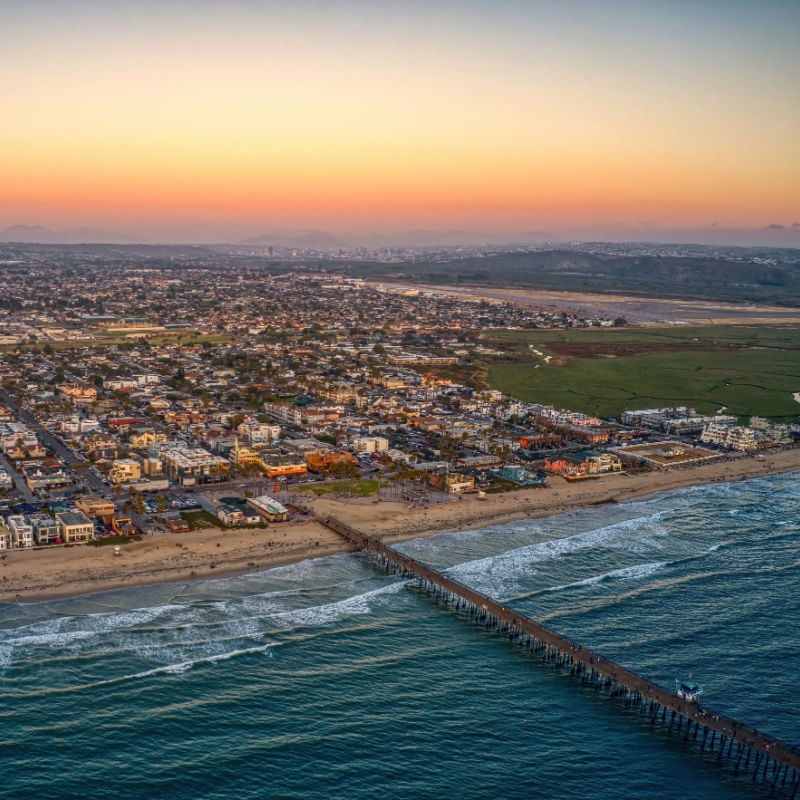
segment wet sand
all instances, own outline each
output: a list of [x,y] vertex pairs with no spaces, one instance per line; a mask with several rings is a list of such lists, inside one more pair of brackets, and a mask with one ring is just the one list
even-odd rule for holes
[[[164,582],[176,582],[250,572],[268,567],[347,551],[351,548],[331,531],[314,521],[284,523],[259,529],[231,530],[210,529],[180,534],[154,534],[140,542],[123,545],[116,556],[113,546],[96,547],[85,545],[24,551],[7,551],[0,563],[0,602],[30,602],[124,587]],[[694,485],[745,478],[800,469],[800,447],[767,454],[763,461],[751,456],[637,476],[611,475],[577,483],[550,477],[550,487],[529,489],[481,498],[473,496],[447,503],[413,507],[405,503],[322,498],[309,501],[316,514],[334,516],[357,528],[393,542],[524,518],[542,517],[609,502],[621,502]]]

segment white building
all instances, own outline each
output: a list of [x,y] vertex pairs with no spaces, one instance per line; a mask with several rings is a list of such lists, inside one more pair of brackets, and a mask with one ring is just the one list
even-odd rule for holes
[[33,527],[25,516],[19,515],[8,516],[7,522],[11,537],[11,546],[14,548],[27,548],[32,547],[34,542]]
[[76,433],[86,434],[101,431],[101,423],[96,419],[84,419],[77,415],[64,420],[59,424],[60,429],[65,433],[78,434]]
[[192,486],[204,483],[226,480],[230,473],[230,463],[227,459],[213,455],[209,452],[201,448],[194,448],[174,442],[154,442],[151,446],[152,451],[162,460],[164,472],[170,480],[184,486]]
[[256,498],[251,498],[247,500],[247,504],[253,508],[260,516],[271,522],[285,521],[288,516],[288,510],[279,502],[273,498],[267,495],[263,495]]
[[383,437],[376,437],[358,437],[353,440],[352,445],[352,450],[356,452],[377,453],[389,451],[389,440]]
[[295,406],[284,403],[268,403],[264,403],[264,409],[266,413],[280,420],[284,423],[298,426],[302,425],[303,415],[300,409]]
[[162,381],[161,376],[154,374],[142,374],[134,375],[133,378],[139,388],[143,388],[149,386],[157,385]]
[[257,420],[246,420],[237,427],[239,435],[246,438],[250,444],[261,443],[266,443],[270,444],[279,440],[281,433],[281,429],[279,425],[258,422]]
[[731,427],[714,423],[709,423],[704,428],[700,438],[702,443],[714,444],[739,451],[747,451],[757,449],[755,430],[749,427]]
[[0,423],[0,449],[6,454],[15,450],[19,444],[24,449],[38,448],[38,440],[35,433],[22,423],[9,422],[7,423]]

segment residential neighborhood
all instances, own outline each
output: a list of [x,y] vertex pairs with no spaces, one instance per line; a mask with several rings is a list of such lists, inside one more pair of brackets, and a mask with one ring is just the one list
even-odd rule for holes
[[305,492],[414,498],[414,502],[450,502],[462,495],[506,492],[559,480],[590,480],[600,475],[672,468],[733,453],[790,445],[798,439],[798,429],[754,416],[748,425],[728,414],[700,415],[689,407],[626,410],[617,420],[515,399],[486,384],[474,366],[489,349],[481,336],[487,331],[611,326],[612,320],[500,301],[492,302],[355,279],[311,269],[265,272],[245,261],[223,271],[203,265],[137,262],[121,265],[87,258],[79,264],[43,259],[6,265],[0,311],[0,508],[0,549],[63,545],[213,524],[222,527],[282,524],[293,518],[293,501]]

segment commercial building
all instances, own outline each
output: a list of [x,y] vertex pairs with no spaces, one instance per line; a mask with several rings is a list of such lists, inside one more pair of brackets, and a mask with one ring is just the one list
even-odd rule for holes
[[91,518],[100,517],[105,524],[109,525],[114,515],[114,504],[113,502],[94,495],[87,495],[77,500],[76,505],[77,509],[81,511]]
[[315,453],[310,453],[305,456],[305,460],[309,471],[316,473],[331,471],[335,471],[337,467],[344,465],[358,466],[358,461],[350,452],[343,452],[341,453],[327,453],[323,454]]
[[264,495],[256,498],[251,498],[247,500],[247,504],[253,508],[262,518],[270,522],[276,522],[285,521],[288,517],[288,510],[279,502],[268,495]]

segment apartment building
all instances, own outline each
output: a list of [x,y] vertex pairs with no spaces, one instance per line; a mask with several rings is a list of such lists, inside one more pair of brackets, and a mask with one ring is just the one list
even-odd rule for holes
[[212,454],[201,448],[195,448],[173,442],[153,445],[162,462],[165,475],[174,482],[184,486],[190,486],[215,481],[224,480],[230,475],[230,462],[226,459]]
[[132,458],[114,459],[109,474],[110,480],[116,485],[138,480],[142,477],[142,472],[141,461]]

